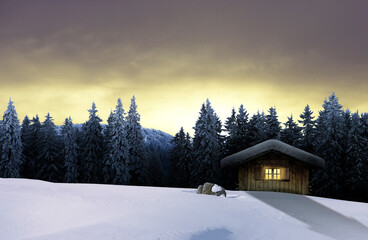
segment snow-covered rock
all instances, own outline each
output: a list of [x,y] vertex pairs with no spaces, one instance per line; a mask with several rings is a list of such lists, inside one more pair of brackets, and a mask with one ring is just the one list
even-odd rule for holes
[[196,191],[197,194],[202,194],[203,190],[203,185],[199,185],[197,189],[197,193]]
[[198,193],[210,195],[214,195],[219,196],[224,195],[226,198],[226,192],[224,188],[216,184],[212,183],[206,182],[203,186],[201,185],[198,187],[197,192]]

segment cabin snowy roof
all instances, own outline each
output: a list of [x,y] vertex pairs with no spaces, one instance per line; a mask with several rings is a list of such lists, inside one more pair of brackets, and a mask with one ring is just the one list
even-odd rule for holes
[[272,140],[268,140],[236,153],[226,157],[221,160],[221,167],[223,168],[236,166],[252,160],[257,157],[271,151],[278,152],[289,156],[303,162],[319,167],[324,168],[325,164],[324,159],[300,149],[297,148],[285,143],[278,140]]

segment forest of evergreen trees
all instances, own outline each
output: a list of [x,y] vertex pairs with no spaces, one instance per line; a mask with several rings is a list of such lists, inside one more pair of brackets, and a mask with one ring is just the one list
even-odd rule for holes
[[171,154],[171,182],[173,186],[184,187],[194,187],[206,181],[219,182],[229,188],[237,188],[231,184],[236,177],[232,172],[221,172],[219,161],[224,157],[242,150],[269,139],[277,139],[323,158],[326,162],[326,169],[314,169],[311,174],[311,194],[318,196],[360,201],[368,201],[368,113],[359,114],[358,112],[352,113],[348,110],[344,110],[337,97],[334,92],[323,104],[323,108],[315,117],[308,104],[300,115],[300,120],[296,121],[291,114],[283,125],[279,122],[277,113],[275,108],[271,107],[266,115],[263,111],[250,116],[242,104],[238,110],[232,109],[231,115],[227,118],[223,126],[208,100],[202,107],[197,121],[194,128],[195,132],[192,140],[182,127],[173,140],[174,145]]
[[250,116],[242,104],[237,110],[233,109],[223,125],[208,100],[202,106],[195,124],[193,138],[181,128],[172,140],[172,148],[167,153],[168,144],[162,150],[158,144],[145,141],[135,100],[134,95],[127,113],[124,109],[119,98],[115,110],[111,112],[106,125],[102,125],[95,103],[89,110],[89,119],[80,127],[76,127],[71,118],[66,118],[59,132],[49,113],[42,123],[37,115],[31,119],[26,115],[21,125],[18,119],[17,113],[11,99],[1,121],[0,134],[0,177],[19,177],[45,180],[55,182],[124,184],[181,187],[195,187],[208,181],[217,182],[229,188],[237,188],[230,184],[235,176],[230,172],[220,171],[220,160],[224,157],[269,139],[277,139],[321,157],[326,160],[326,168],[312,171],[311,182],[311,194],[319,196],[361,201],[368,201],[368,113],[359,114],[344,110],[338,101],[337,97],[334,93],[322,103],[323,108],[316,117],[308,105],[304,108],[297,122],[291,115],[283,125],[279,122],[276,109],[272,106],[267,113],[258,112]]
[[[111,112],[106,125],[101,125],[101,120],[97,113],[98,111],[94,102],[89,110],[89,119],[80,127],[73,124],[71,117],[65,119],[64,123],[59,132],[51,116],[47,114],[43,123],[37,115],[30,120],[27,115],[20,126],[17,114],[12,101],[10,100],[1,123],[0,147],[1,151],[0,168],[0,177],[18,177],[45,180],[55,182],[80,183],[100,183],[146,185],[164,185],[162,162],[165,158],[160,156],[165,153],[165,149],[160,149],[158,145],[151,142],[145,143],[142,130],[140,123],[140,116],[137,111],[137,106],[133,95],[128,113],[123,109],[122,102],[118,99],[115,110]],[[150,166],[151,161],[155,162],[155,167]]]

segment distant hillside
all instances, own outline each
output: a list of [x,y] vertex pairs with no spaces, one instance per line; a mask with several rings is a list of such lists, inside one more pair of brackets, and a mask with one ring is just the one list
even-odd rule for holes
[[[171,142],[173,138],[171,135],[160,130],[153,129],[149,128],[142,128],[142,132],[144,140],[147,145],[151,145],[159,147],[164,150],[169,150],[173,147]],[[61,134],[62,125],[59,125],[55,127],[58,134]],[[74,124],[74,127],[79,129],[80,131],[83,125],[84,124]],[[101,124],[103,128],[107,125],[105,124]]]
[[159,130],[153,129],[142,128],[142,132],[144,139],[145,142],[149,144],[151,144],[155,146],[160,146],[160,148],[167,150],[171,149],[172,148],[172,144],[171,142],[173,138],[174,137],[169,134]]
[[172,147],[172,142],[173,137],[171,135],[159,130],[142,128],[142,132],[145,142],[147,152],[152,162],[156,156],[160,160],[162,167],[163,174],[161,182],[166,184],[169,178],[170,166],[169,154]]

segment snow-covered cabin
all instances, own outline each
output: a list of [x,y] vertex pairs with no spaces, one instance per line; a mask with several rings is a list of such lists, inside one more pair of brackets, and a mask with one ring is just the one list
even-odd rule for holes
[[308,194],[310,173],[310,168],[324,168],[325,164],[324,159],[280,141],[276,140],[268,140],[226,157],[221,160],[221,168],[231,168],[238,173],[238,182],[239,190],[256,191],[269,191],[284,192],[302,194]]

